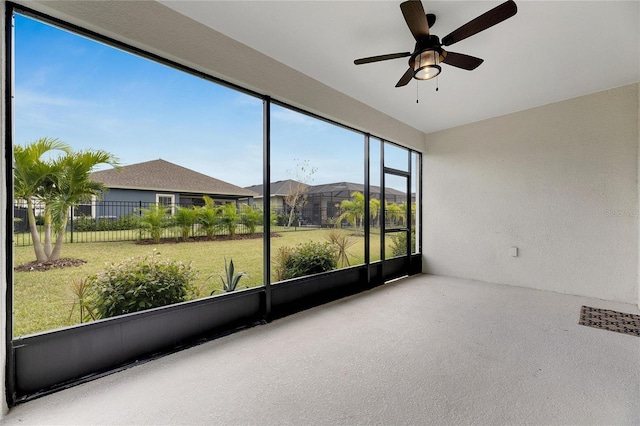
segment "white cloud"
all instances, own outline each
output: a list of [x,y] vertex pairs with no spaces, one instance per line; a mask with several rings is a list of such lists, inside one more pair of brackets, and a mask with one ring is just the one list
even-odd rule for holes
[[281,109],[276,109],[271,111],[271,119],[291,124],[298,124],[315,127],[325,123],[318,120],[300,113],[291,110]]
[[42,93],[25,90],[16,90],[15,102],[17,107],[22,108],[31,108],[41,106],[48,106],[76,108],[98,107],[99,105],[83,99],[77,99],[60,96],[50,96]]

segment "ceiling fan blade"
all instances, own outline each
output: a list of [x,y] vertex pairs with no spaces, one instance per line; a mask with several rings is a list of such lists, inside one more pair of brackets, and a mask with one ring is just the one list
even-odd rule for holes
[[410,30],[416,41],[429,36],[429,27],[424,9],[420,0],[410,0],[401,3],[400,7],[405,20]]
[[411,52],[403,52],[399,53],[389,54],[358,59],[353,62],[358,65],[388,60],[406,57],[411,56]]
[[453,52],[447,52],[443,51],[444,58],[442,62],[455,67],[461,68],[467,70],[473,70],[483,63],[483,59],[464,54]]
[[447,46],[451,45],[487,29],[515,15],[517,11],[517,6],[513,0],[509,0],[481,15],[455,30],[442,39],[442,45]]
[[413,77],[414,73],[414,71],[412,68],[408,68],[408,69],[398,82],[395,87],[401,87],[406,85],[410,82]]

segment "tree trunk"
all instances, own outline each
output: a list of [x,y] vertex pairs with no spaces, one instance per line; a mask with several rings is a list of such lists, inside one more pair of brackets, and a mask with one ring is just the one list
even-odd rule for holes
[[288,223],[287,227],[291,227],[293,220],[295,211],[295,207],[296,206],[292,207],[290,211]]
[[48,259],[41,243],[39,234],[38,232],[32,200],[29,197],[27,200],[27,205],[28,223],[31,235],[34,248],[35,255],[38,262],[44,262]]
[[66,213],[63,218],[61,229],[58,232],[54,247],[49,258],[50,261],[54,261],[59,259],[61,254],[62,246],[64,241],[66,226],[68,218]]
[[51,218],[51,214],[47,207],[45,207],[44,220],[44,253],[49,261],[51,256],[52,250],[52,231]]

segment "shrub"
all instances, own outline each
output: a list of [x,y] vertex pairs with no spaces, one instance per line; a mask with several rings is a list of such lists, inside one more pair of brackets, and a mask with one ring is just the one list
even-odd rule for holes
[[[289,227],[289,221],[290,215],[286,213],[282,212],[278,213],[272,213],[272,225],[283,227]],[[292,220],[291,225],[295,227],[300,226],[300,219],[298,214],[294,215]]]
[[133,214],[125,215],[121,216],[115,221],[114,230],[126,230],[137,229],[140,225],[139,220],[140,220],[138,215],[131,213]]
[[108,218],[94,218],[87,216],[76,217],[73,221],[73,227],[74,231],[82,232],[93,231],[104,231],[127,230],[135,229],[139,227],[139,220],[138,216],[134,214],[120,216],[116,219]]
[[[401,232],[391,237],[392,242],[391,245],[391,255],[394,257],[401,256],[405,256],[407,253],[406,247],[407,241],[406,236],[406,232]],[[415,245],[415,230],[411,230],[411,242],[413,248]]]
[[96,231],[96,219],[86,216],[82,216],[80,217],[74,218],[73,223],[73,227],[74,231],[82,232],[87,231]]
[[325,272],[337,268],[337,258],[334,246],[331,243],[309,242],[308,243],[300,244],[293,249],[291,254],[285,263],[284,279],[288,279]]
[[282,213],[272,214],[273,220],[273,225],[280,226],[286,226],[288,222],[288,216]]
[[294,249],[289,246],[281,246],[276,252],[272,259],[273,271],[273,278],[274,282],[286,280],[286,273],[287,263],[293,253]]
[[106,269],[94,276],[90,277],[90,281],[95,299],[93,312],[100,318],[110,317],[168,305],[189,300],[195,296],[196,290],[191,282],[198,275],[191,265],[160,258],[159,253],[155,252],[150,255],[127,259],[121,263],[108,265]]
[[258,225],[262,224],[263,218],[262,210],[258,207],[248,206],[245,205],[241,210],[240,222],[247,227],[249,234],[254,234]]

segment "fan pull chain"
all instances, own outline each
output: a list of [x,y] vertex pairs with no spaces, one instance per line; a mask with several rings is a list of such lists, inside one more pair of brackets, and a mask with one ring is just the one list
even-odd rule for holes
[[416,102],[418,105],[419,101],[419,84],[417,80],[416,81]]
[[436,92],[439,91],[439,76],[436,76]]

